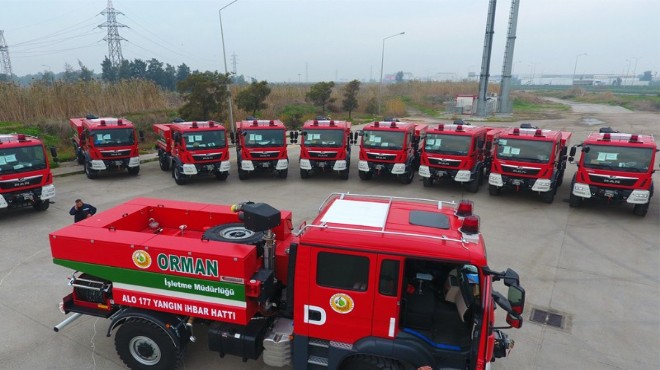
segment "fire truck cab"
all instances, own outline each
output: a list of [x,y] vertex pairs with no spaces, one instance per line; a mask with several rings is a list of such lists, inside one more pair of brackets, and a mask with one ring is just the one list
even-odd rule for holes
[[277,174],[281,178],[286,178],[288,174],[288,158],[286,136],[286,127],[280,120],[259,120],[255,119],[242,121],[236,123],[236,134],[231,134],[232,143],[236,144],[238,170],[239,179],[244,180],[248,178],[255,172],[265,172]]
[[127,169],[129,174],[138,175],[140,168],[140,162],[138,144],[138,139],[136,135],[136,130],[131,121],[121,118],[104,117],[100,118],[89,114],[86,118],[72,118],[68,121],[75,132],[72,140],[78,163],[85,166],[85,173],[88,178],[93,179],[98,177],[99,172],[107,170],[120,170]]
[[[426,365],[446,369],[488,369],[491,361],[506,356],[514,343],[495,322],[495,305],[505,310],[510,327],[521,328],[525,294],[515,270],[496,272],[489,267],[478,219],[469,200],[458,204],[433,200],[338,193],[329,195],[312,221],[301,225],[294,235],[291,212],[278,210],[264,203],[244,203],[228,206],[145,198],[135,199],[50,234],[51,253],[56,264],[76,271],[70,281],[73,291],[63,299],[62,311],[73,314],[54,328],[57,332],[83,314],[111,319],[107,334],[115,333],[115,346],[122,361],[131,369],[172,369],[181,363],[184,348],[195,341],[195,330],[207,330],[210,350],[247,359],[262,358],[266,365],[279,367],[293,365],[293,369],[361,370],[366,369],[411,369]],[[508,287],[507,297],[494,290],[496,280]]]
[[552,203],[558,187],[562,184],[567,158],[567,145],[572,133],[559,131],[535,128],[528,124],[522,124],[520,128],[509,128],[498,133],[494,140],[491,170],[489,176],[489,195],[498,195],[502,189],[510,189],[516,191],[527,190],[540,193],[542,200],[547,203]]
[[577,171],[572,181],[569,201],[570,207],[579,207],[587,199],[599,199],[614,203],[624,202],[634,205],[633,212],[639,216],[646,216],[654,189],[652,176],[654,172],[655,154],[658,150],[653,136],[633,134],[620,133],[609,128],[602,128],[599,132],[590,134],[583,143],[571,148],[569,160],[573,161],[577,147],[581,147],[581,156],[577,163]]
[[173,178],[178,185],[186,184],[192,177],[206,175],[213,175],[219,180],[223,181],[227,179],[230,169],[229,151],[225,128],[222,124],[212,121],[195,121],[189,122],[177,121],[173,123],[161,124],[154,124],[153,129],[157,136],[157,145],[160,167],[164,171],[171,171]]
[[488,140],[494,135],[487,135],[491,128],[459,124],[439,124],[433,126],[429,126],[420,146],[421,154],[421,163],[419,169],[419,174],[422,178],[425,187],[431,187],[434,182],[444,179],[453,180],[466,186],[470,192],[476,193],[483,182],[487,172],[490,168],[490,146]]
[[426,125],[393,120],[386,122],[375,121],[368,124],[357,134],[362,137],[360,147],[358,167],[360,179],[369,180],[375,175],[391,174],[398,178],[402,184],[410,184],[414,177],[414,173],[420,167],[419,147],[420,139],[426,132]]
[[[50,168],[50,163],[43,144],[38,138],[22,134],[0,134],[0,209],[32,206],[35,210],[42,211],[49,208],[50,201],[56,194],[53,178]],[[57,157],[55,151],[52,149],[53,157]]]
[[301,131],[300,160],[300,175],[302,179],[307,178],[313,173],[320,173],[333,172],[339,175],[340,178],[345,180],[349,178],[351,146],[351,123],[346,121],[338,121],[327,119],[320,120],[316,119],[305,122]]

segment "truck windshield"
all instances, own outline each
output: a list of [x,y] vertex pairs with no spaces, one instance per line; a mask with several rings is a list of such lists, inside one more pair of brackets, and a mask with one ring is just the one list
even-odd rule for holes
[[90,136],[93,141],[94,145],[98,147],[111,146],[129,146],[135,144],[134,129],[130,128],[124,128],[120,129],[100,129],[91,131]]
[[32,146],[7,148],[0,148],[0,174],[17,173],[38,170],[46,168],[46,160],[43,147],[39,145]]
[[244,143],[246,147],[281,146],[285,146],[285,131],[282,129],[268,129],[264,130],[245,130]]
[[306,134],[304,137],[303,141],[306,146],[319,147],[342,147],[344,138],[344,130],[334,130],[330,129],[320,130],[305,130]]
[[364,130],[362,144],[364,148],[377,149],[400,150],[404,147],[404,132],[377,131],[375,130]]
[[497,158],[539,163],[548,163],[552,155],[553,142],[547,141],[530,140],[510,139],[499,139],[497,143]]
[[604,169],[628,172],[647,172],[654,154],[652,148],[641,148],[618,146],[590,145],[582,149],[583,167],[597,169]]
[[211,149],[224,148],[226,145],[226,140],[224,131],[218,130],[212,131],[202,131],[188,132],[183,134],[185,141],[186,145],[186,149]]
[[435,153],[457,155],[467,155],[469,152],[472,136],[437,134],[427,134],[425,141],[425,151],[431,153]]

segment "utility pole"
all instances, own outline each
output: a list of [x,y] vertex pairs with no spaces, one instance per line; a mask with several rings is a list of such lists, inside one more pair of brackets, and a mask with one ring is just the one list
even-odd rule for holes
[[112,2],[112,0],[108,0],[107,7],[99,14],[105,15],[107,21],[97,27],[100,28],[107,28],[107,35],[103,40],[107,41],[109,53],[108,58],[110,59],[112,67],[118,68],[123,60],[120,41],[127,41],[119,35],[118,30],[119,27],[128,27],[125,25],[118,23],[116,17],[118,14],[122,15],[124,14],[114,9]]
[[492,49],[492,42],[494,31],[494,27],[496,7],[497,0],[490,0],[488,13],[487,24],[485,34],[484,46],[479,86],[479,92],[477,104],[477,116],[484,117],[486,116],[486,108],[489,72]]
[[234,77],[238,76],[237,75],[237,56],[234,52],[232,55],[232,69]]
[[4,38],[4,31],[0,29],[0,74],[6,74],[11,80],[13,73],[12,75],[12,70],[8,47]]
[[519,0],[512,0],[509,21],[509,27],[503,65],[502,79],[499,99],[498,100],[498,112],[503,113],[512,113],[512,104],[510,99],[511,81],[511,77],[513,64],[513,59],[516,35],[517,23],[518,16]]

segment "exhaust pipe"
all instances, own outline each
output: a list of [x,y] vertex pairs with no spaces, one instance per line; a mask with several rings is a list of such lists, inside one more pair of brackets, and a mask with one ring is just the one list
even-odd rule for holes
[[74,313],[58,324],[53,328],[55,332],[58,332],[65,327],[82,316],[82,314],[80,313]]

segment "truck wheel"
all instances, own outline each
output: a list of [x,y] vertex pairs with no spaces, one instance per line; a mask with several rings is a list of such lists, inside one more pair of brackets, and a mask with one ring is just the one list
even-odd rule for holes
[[170,160],[168,156],[167,156],[164,155],[159,157],[159,164],[162,171],[169,171],[170,169]]
[[372,172],[359,171],[359,176],[361,180],[370,180],[372,176]]
[[288,175],[288,169],[284,169],[286,170],[279,170],[278,173],[278,177],[284,179],[286,179]]
[[557,188],[553,189],[550,189],[549,191],[541,193],[541,200],[545,203],[551,204],[554,200],[556,189]]
[[429,177],[423,177],[422,179],[424,188],[425,187],[431,187],[433,184],[433,178]]
[[138,166],[134,167],[128,167],[128,173],[132,175],[137,175],[139,173],[140,169],[140,167]]
[[243,223],[232,223],[230,224],[219,225],[206,230],[201,238],[204,240],[209,240],[245,244],[256,244],[263,240],[264,233],[260,231],[258,232],[246,229]]
[[483,175],[482,171],[478,171],[476,178],[468,183],[467,186],[467,190],[472,193],[477,193],[479,189],[479,187],[483,181],[482,177]]
[[414,172],[412,168],[410,168],[409,171],[401,175],[399,175],[399,182],[403,184],[410,184],[413,180],[414,176]]
[[220,181],[224,181],[226,180],[228,176],[228,172],[216,172],[215,175],[216,179]]
[[343,180],[348,180],[349,176],[349,169],[348,169],[341,171],[339,175],[339,178]]
[[171,338],[165,331],[154,324],[148,321],[140,319],[128,319],[118,330],[115,337],[115,345],[117,353],[122,360],[129,368],[134,369],[168,370],[177,368],[182,362],[182,352],[173,343]]
[[91,168],[91,162],[87,162],[85,165],[85,173],[88,179],[96,179],[98,176],[98,171]]
[[239,180],[244,180],[249,178],[249,173],[245,171],[244,171],[239,168],[238,171]]
[[489,185],[489,194],[492,196],[496,196],[500,194],[500,190],[499,187],[493,185]]
[[183,185],[187,183],[187,178],[186,180],[185,175],[182,175],[179,170],[175,167],[173,167],[172,170],[172,175],[177,185]]
[[33,209],[37,211],[44,211],[48,209],[50,205],[50,201],[48,200],[43,200],[39,199],[38,201],[37,199],[33,205]]
[[308,170],[301,169],[300,172],[300,177],[303,179],[309,178],[310,176],[310,171]]
[[74,147],[75,149],[77,162],[80,166],[81,165],[85,164],[85,157],[83,153],[76,147]]
[[573,208],[580,207],[582,203],[582,198],[575,195],[571,193],[569,197],[569,206]]
[[633,212],[636,215],[642,217],[646,216],[649,207],[649,203],[645,203],[647,204],[638,204],[634,205]]
[[342,370],[404,370],[403,366],[397,361],[385,358],[372,356],[360,355],[353,356],[344,361],[340,368]]

